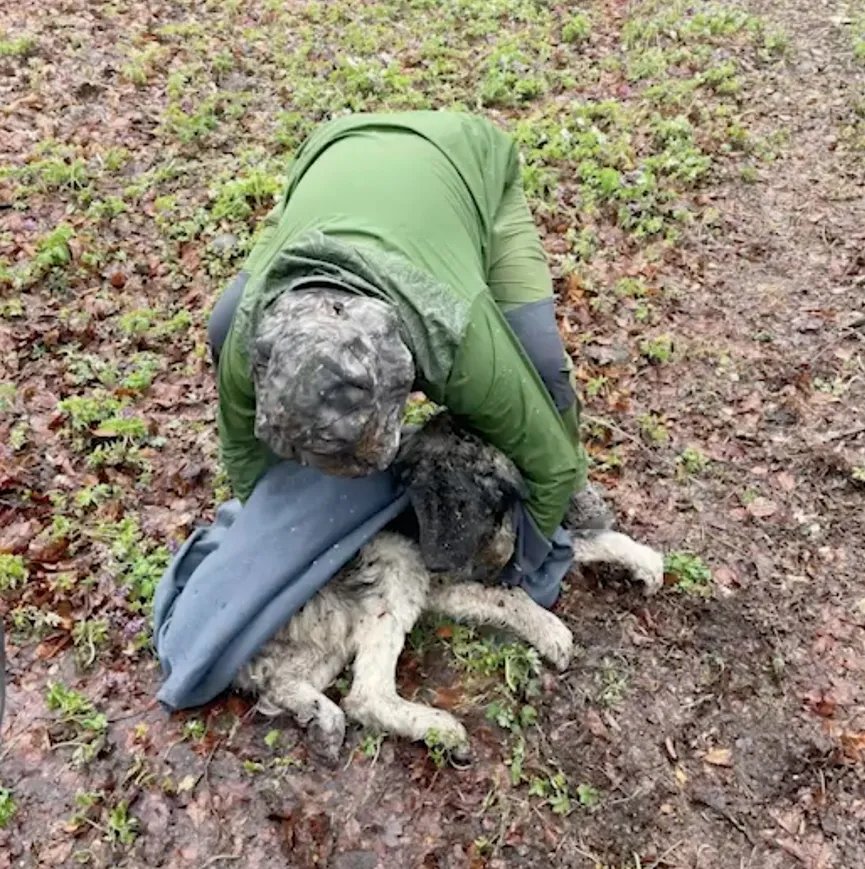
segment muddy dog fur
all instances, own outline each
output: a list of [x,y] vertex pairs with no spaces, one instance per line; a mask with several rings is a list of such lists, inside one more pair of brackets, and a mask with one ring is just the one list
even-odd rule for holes
[[[420,742],[434,731],[441,742],[455,748],[467,746],[468,736],[461,722],[445,711],[403,699],[396,690],[396,665],[406,637],[422,614],[430,611],[456,620],[506,629],[532,646],[559,671],[566,669],[572,657],[573,635],[560,619],[534,602],[522,589],[496,584],[514,549],[514,507],[528,492],[515,466],[504,455],[441,413],[408,439],[396,463],[417,518],[416,533],[387,529],[379,534],[272,638],[236,678],[235,686],[257,696],[259,710],[272,716],[288,710],[305,729],[312,746],[328,758],[337,758],[344,739],[347,716],[365,726]],[[653,591],[662,583],[661,555],[615,531],[595,530],[578,533],[574,557],[579,564],[598,562],[614,564]],[[341,708],[322,693],[349,664],[353,664],[353,682]]]

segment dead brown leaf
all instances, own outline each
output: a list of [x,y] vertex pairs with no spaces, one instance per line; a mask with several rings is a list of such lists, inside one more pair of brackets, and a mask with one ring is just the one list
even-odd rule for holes
[[604,723],[597,711],[593,709],[588,709],[585,714],[585,719],[586,727],[593,736],[597,738],[610,739],[610,734],[609,729]]
[[837,703],[833,698],[823,695],[812,700],[807,697],[807,701],[812,710],[818,715],[825,718],[830,718],[834,716],[837,708]]
[[845,756],[849,759],[860,763],[865,757],[865,732],[843,732],[839,737]]
[[64,538],[59,540],[42,540],[38,539],[32,540],[28,549],[28,557],[31,562],[42,564],[53,564],[62,560],[68,549],[69,541]]
[[40,642],[36,649],[35,655],[40,660],[48,660],[52,659],[70,645],[72,641],[71,635],[67,633],[63,635],[49,638]]
[[746,507],[747,512],[754,518],[767,518],[775,514],[779,509],[777,503],[764,497],[760,496],[751,501]]
[[0,553],[18,554],[25,551],[29,543],[36,535],[40,529],[39,523],[29,519],[15,522],[0,530]]
[[722,565],[714,570],[713,575],[715,581],[721,586],[729,588],[741,586],[741,584],[735,572],[729,567]]
[[791,492],[795,490],[797,485],[795,477],[790,472],[784,471],[777,474],[776,479],[780,487],[786,491]]
[[210,813],[210,797],[205,789],[186,807],[186,811],[194,827],[199,830]]
[[433,701],[433,705],[448,710],[453,710],[458,708],[463,701],[464,697],[462,689],[458,686],[437,687]]
[[712,748],[704,755],[703,759],[705,762],[715,766],[726,767],[732,766],[732,750],[725,748]]
[[242,719],[248,714],[252,707],[251,703],[239,695],[231,695],[226,702],[226,708],[235,718]]

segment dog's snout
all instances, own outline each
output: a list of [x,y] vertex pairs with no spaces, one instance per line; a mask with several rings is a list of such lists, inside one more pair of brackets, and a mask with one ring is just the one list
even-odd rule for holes
[[443,547],[434,545],[426,546],[421,545],[422,555],[425,565],[430,572],[435,573],[443,573],[456,570],[460,565],[460,560],[455,553],[449,551]]

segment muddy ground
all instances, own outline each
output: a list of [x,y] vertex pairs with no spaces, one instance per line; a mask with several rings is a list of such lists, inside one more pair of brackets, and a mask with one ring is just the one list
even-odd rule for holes
[[[865,554],[862,503],[865,480],[865,385],[864,10],[838,0],[775,0],[743,4],[481,2],[245,3],[22,2],[0,9],[0,373],[0,584],[11,680],[0,755],[0,866],[297,867],[608,867],[612,869],[855,869],[865,864]],[[467,667],[451,649],[463,633],[428,624],[408,646],[399,670],[403,693],[452,708],[469,722],[475,760],[467,770],[438,765],[435,752],[353,730],[336,769],[317,761],[290,720],[265,721],[237,696],[173,717],[153,704],[159,676],[148,638],[148,601],[170,550],[228,494],[216,457],[213,378],[204,343],[207,314],[278,191],[288,158],[312,123],[342,110],[453,106],[481,110],[521,136],[529,191],[556,277],[562,328],[582,380],[592,478],[606,486],[627,531],[672,555],[668,587],[653,599],[589,576],[572,576],[557,611],[578,637],[580,654],[564,676],[540,673],[529,698],[508,690],[496,666],[495,639],[475,638],[492,665]],[[534,706],[537,723],[490,720],[490,702]]]

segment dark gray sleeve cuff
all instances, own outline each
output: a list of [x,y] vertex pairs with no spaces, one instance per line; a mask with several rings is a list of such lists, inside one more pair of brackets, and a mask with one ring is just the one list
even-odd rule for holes
[[241,271],[218,299],[211,314],[208,326],[208,339],[215,361],[217,361],[230,329],[234,314],[238,306],[245,286],[250,276],[247,272]]
[[569,409],[577,399],[570,380],[565,347],[559,334],[555,316],[554,300],[550,298],[526,304],[507,312],[505,318],[539,374],[560,413]]
[[544,607],[552,607],[559,595],[562,581],[573,565],[573,546],[569,534],[562,528],[557,529],[552,538],[548,539],[540,532],[523,504],[519,503],[515,510],[516,539],[514,556],[503,572],[501,579],[504,584],[522,587],[535,602]]

